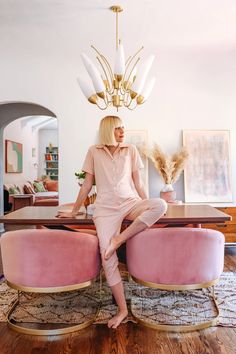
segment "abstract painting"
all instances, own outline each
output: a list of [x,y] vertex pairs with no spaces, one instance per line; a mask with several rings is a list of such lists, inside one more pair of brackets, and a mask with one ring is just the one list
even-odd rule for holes
[[128,143],[132,144],[136,146],[140,154],[144,167],[141,171],[141,175],[147,196],[149,196],[149,192],[148,173],[148,159],[143,152],[147,149],[147,131],[145,130],[125,130],[125,142]]
[[187,149],[189,153],[189,158],[186,165],[184,173],[185,201],[188,202],[232,202],[232,187],[231,174],[230,151],[230,140],[229,131],[225,130],[183,130],[183,144]]
[[23,147],[21,143],[14,142],[9,140],[5,140],[5,172],[8,173],[22,173],[23,171],[23,158],[22,153],[23,151]]

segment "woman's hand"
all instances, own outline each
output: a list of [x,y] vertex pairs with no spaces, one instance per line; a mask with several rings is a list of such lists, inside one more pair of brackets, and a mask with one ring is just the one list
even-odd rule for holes
[[61,218],[75,218],[75,216],[72,212],[68,212],[58,211],[58,215],[57,213],[56,217]]

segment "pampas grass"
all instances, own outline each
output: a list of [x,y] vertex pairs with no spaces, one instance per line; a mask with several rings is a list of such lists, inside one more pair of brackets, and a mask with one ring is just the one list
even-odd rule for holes
[[169,185],[173,184],[177,181],[180,176],[182,171],[183,171],[185,163],[188,157],[188,153],[185,147],[181,148],[181,150],[171,156],[166,156],[168,155],[164,154],[160,147],[156,144],[154,144],[153,148],[150,153],[145,152],[147,153],[146,154],[152,161],[156,169],[162,178],[164,182],[164,183]]

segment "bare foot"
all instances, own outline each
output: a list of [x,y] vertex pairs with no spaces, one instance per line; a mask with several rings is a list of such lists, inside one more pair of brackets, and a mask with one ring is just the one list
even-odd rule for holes
[[112,318],[108,321],[108,326],[109,328],[113,328],[116,329],[122,321],[122,320],[126,318],[128,314],[128,311],[127,310],[124,310],[120,311]]
[[105,252],[104,256],[105,260],[108,260],[120,245],[119,241],[118,243],[118,238],[116,237],[112,237],[110,241],[110,243],[108,247]]

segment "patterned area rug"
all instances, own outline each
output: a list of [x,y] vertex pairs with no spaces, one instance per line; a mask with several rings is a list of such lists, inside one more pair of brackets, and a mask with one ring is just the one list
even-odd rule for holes
[[[107,322],[116,312],[116,307],[112,302],[111,292],[108,286],[104,283],[100,294],[98,281],[93,286],[85,290],[62,293],[41,295],[37,294],[24,294],[20,295],[20,305],[13,313],[11,318],[18,322],[33,323],[80,323],[85,319],[87,320],[92,317],[97,313],[96,324],[102,324]],[[128,281],[127,275],[123,274],[127,302],[130,308],[132,302],[132,310],[136,314],[152,323],[188,324],[193,323],[200,323],[215,317],[216,311],[213,303],[209,298],[207,289],[181,292],[176,291],[170,292],[147,288]],[[215,288],[215,292],[220,309],[220,313],[219,326],[236,327],[236,272],[224,272],[219,282]],[[0,284],[0,321],[5,323],[7,311],[10,305],[17,297],[17,292],[9,288],[3,280]],[[125,322],[135,320],[130,313]],[[98,313],[99,304],[101,304]]]

